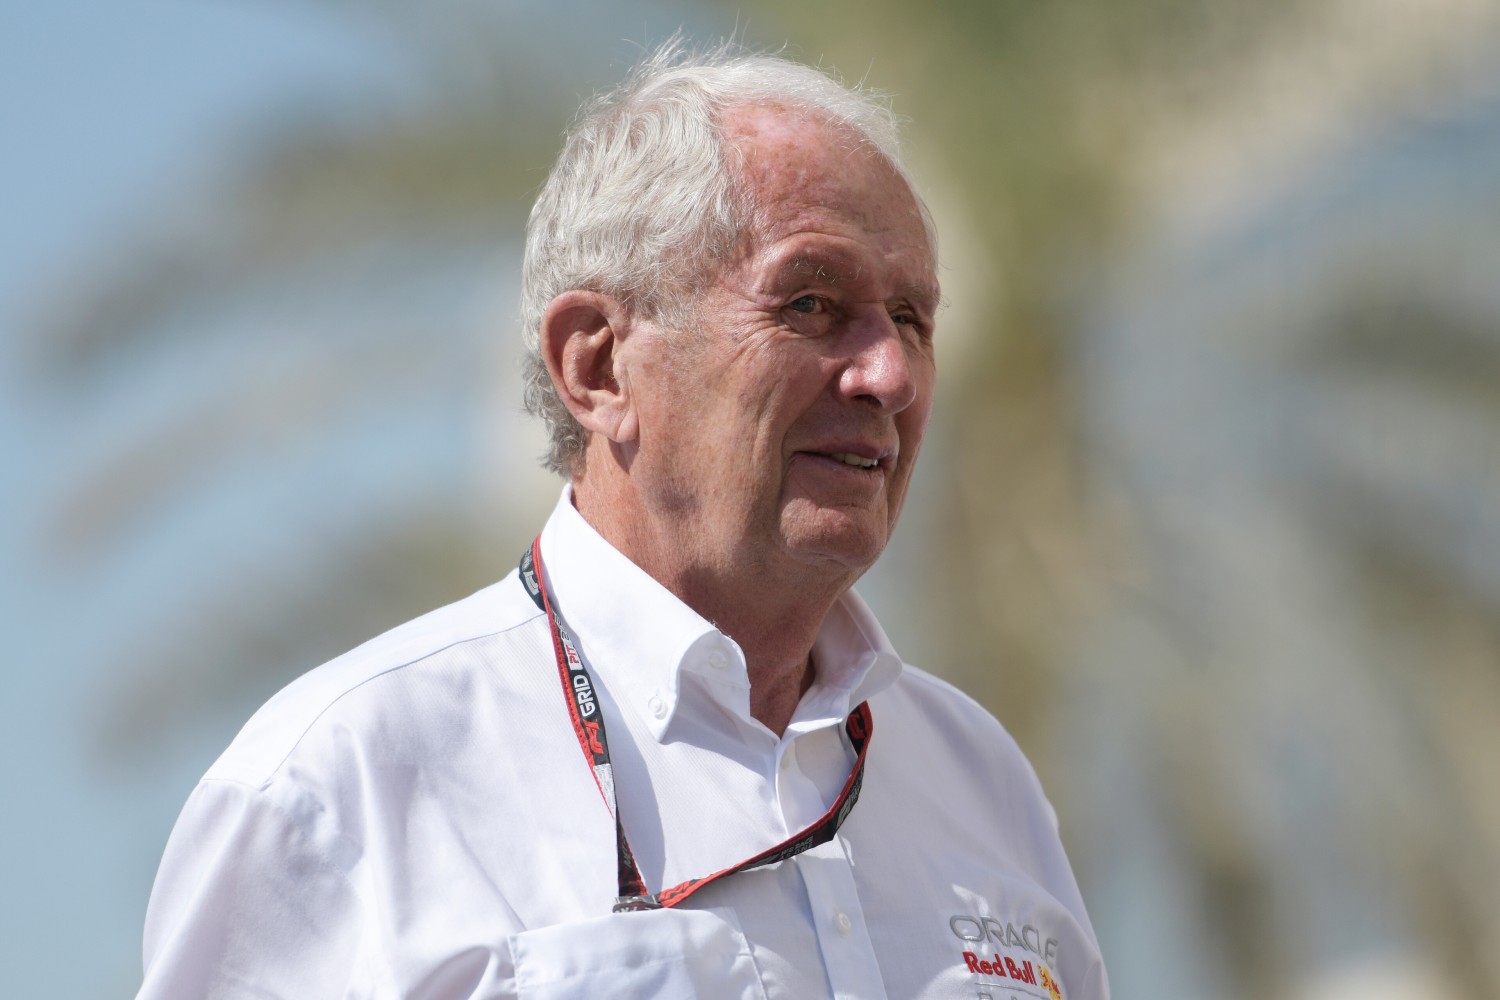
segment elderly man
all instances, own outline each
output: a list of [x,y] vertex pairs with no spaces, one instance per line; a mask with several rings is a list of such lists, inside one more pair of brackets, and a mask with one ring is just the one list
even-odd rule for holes
[[166,851],[147,917],[145,997],[955,997],[1100,998],[1108,995],[1098,948],[1036,777],[998,723],[959,692],[900,661],[851,585],[883,551],[903,502],[932,402],[937,285],[932,227],[898,159],[890,113],[815,71],[777,59],[722,53],[697,58],[666,50],[585,111],[534,207],[526,250],[522,316],[532,349],[527,395],[553,432],[549,462],[570,484],[516,573],[474,596],[395,630],[301,678],[265,705],[193,792]]

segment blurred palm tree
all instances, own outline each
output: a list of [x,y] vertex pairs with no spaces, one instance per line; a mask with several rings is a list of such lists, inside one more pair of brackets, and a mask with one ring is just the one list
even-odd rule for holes
[[[411,61],[403,68],[416,85],[389,88],[382,102],[325,101],[272,110],[236,176],[207,199],[190,195],[156,209],[151,228],[124,237],[104,272],[78,284],[30,342],[30,382],[62,400],[76,445],[46,538],[54,562],[65,574],[115,583],[105,602],[143,605],[124,634],[97,636],[109,663],[97,734],[110,759],[147,749],[207,707],[228,705],[234,715],[312,664],[382,629],[491,581],[508,556],[492,551],[500,540],[519,542],[506,517],[535,517],[542,477],[528,455],[485,455],[490,446],[537,449],[503,390],[516,350],[508,301],[529,194],[541,181],[578,81],[525,43],[536,24],[470,9],[461,20],[416,20],[395,5],[348,11],[352,29],[384,29]],[[502,480],[481,472],[488,460],[510,470]]]

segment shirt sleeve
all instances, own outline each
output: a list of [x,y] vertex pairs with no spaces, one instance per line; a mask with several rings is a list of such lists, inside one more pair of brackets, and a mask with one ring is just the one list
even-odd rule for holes
[[232,781],[205,780],[193,791],[169,839],[148,907],[144,941],[144,982],[137,1000],[195,997],[207,1000],[336,997],[365,992],[356,977],[370,975],[366,963],[355,962],[360,926],[358,898],[346,872],[331,862],[309,833],[261,790]]

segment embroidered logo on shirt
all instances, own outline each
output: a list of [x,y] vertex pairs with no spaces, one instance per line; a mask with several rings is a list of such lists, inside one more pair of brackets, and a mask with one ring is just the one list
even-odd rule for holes
[[951,932],[964,944],[961,954],[963,971],[977,977],[975,1000],[994,1000],[1026,997],[1032,1000],[1065,1000],[1060,982],[1050,968],[1058,959],[1059,942],[1054,938],[1044,938],[1041,932],[1031,924],[1003,923],[991,916],[978,917],[961,914],[949,918]]

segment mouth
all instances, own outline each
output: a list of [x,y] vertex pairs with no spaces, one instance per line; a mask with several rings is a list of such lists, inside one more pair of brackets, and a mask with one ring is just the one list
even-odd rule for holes
[[823,457],[837,461],[854,468],[863,469],[872,469],[877,467],[881,464],[879,458],[869,458],[850,452],[840,452],[836,453],[816,453]]
[[798,453],[821,464],[833,469],[857,473],[876,474],[887,473],[894,465],[897,457],[895,449],[888,449],[868,444],[843,443],[824,449],[808,449]]

